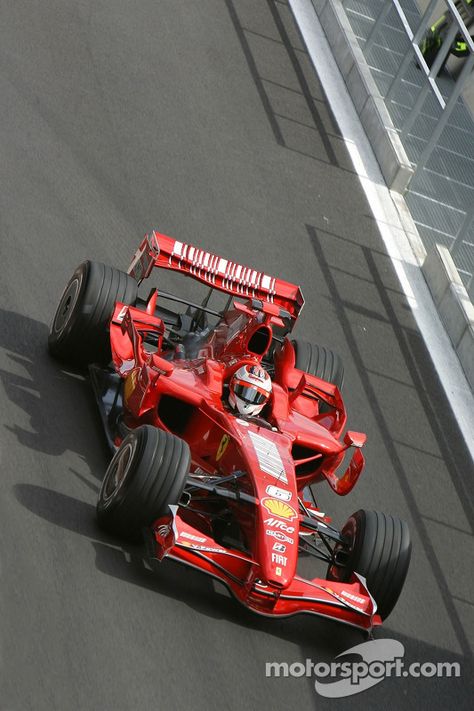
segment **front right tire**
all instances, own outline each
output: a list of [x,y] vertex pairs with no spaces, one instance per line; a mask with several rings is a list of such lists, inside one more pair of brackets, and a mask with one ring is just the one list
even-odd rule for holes
[[376,601],[379,615],[384,619],[391,613],[403,588],[411,559],[411,544],[409,530],[407,524],[397,517],[374,511],[368,511],[361,509],[350,517],[341,532],[346,544],[337,544],[334,551],[334,562],[328,567],[327,579],[347,583],[355,571],[366,578],[368,589]]

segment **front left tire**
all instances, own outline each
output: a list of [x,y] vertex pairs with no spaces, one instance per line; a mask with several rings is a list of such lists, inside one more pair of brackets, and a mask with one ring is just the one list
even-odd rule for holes
[[100,491],[97,506],[97,517],[100,526],[109,532],[131,541],[137,540],[142,529],[149,526],[157,519],[169,512],[169,505],[177,505],[181,497],[189,471],[191,458],[188,444],[180,438],[168,432],[149,425],[144,425],[135,429],[125,438],[109,464]]

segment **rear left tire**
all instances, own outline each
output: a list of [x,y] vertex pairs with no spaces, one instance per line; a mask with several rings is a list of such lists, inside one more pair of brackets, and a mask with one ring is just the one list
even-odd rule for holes
[[56,358],[78,366],[85,366],[94,362],[105,365],[111,361],[110,339],[108,327],[117,301],[129,305],[135,305],[138,292],[137,282],[127,274],[115,268],[97,262],[85,261],[77,268],[68,283],[61,298],[51,325],[48,341],[49,352]]

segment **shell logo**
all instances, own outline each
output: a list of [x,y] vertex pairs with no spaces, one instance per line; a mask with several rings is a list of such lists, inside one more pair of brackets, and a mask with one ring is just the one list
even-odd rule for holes
[[288,520],[292,520],[297,517],[297,513],[292,507],[280,500],[275,499],[271,498],[266,498],[262,500],[263,505],[268,511],[274,515]]

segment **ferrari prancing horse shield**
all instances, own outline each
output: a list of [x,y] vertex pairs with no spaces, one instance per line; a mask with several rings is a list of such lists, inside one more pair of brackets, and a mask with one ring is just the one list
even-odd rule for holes
[[219,445],[215,458],[217,462],[218,461],[222,458],[226,450],[231,438],[228,434],[224,434]]

